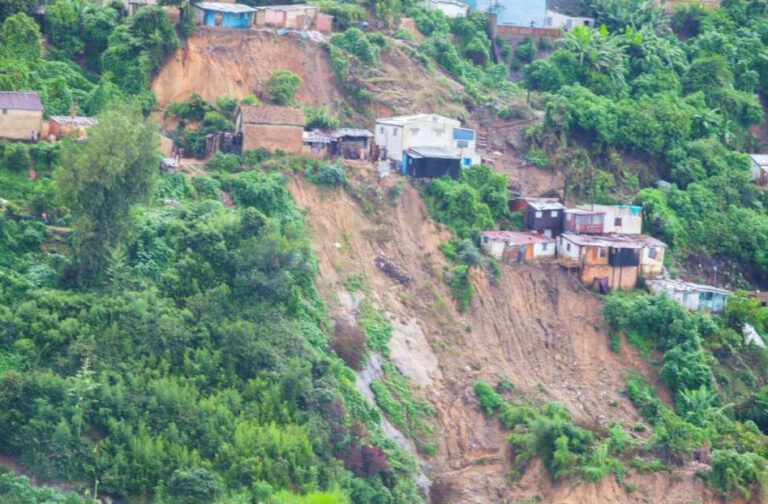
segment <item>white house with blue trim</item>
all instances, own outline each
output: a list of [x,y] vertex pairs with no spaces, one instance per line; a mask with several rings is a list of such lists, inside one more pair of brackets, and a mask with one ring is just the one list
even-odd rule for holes
[[377,119],[374,135],[376,144],[380,150],[384,149],[387,159],[393,160],[398,166],[402,166],[403,156],[409,149],[429,148],[433,149],[439,149],[446,155],[459,158],[461,167],[465,168],[480,163],[480,157],[475,153],[476,143],[476,132],[472,129],[462,127],[461,121],[436,114],[414,114],[403,116]]

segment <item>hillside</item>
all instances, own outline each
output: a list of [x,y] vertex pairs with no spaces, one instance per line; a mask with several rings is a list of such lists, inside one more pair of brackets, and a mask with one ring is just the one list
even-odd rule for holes
[[[171,102],[187,100],[194,92],[210,103],[220,97],[241,98],[250,94],[263,96],[265,83],[270,74],[281,69],[291,70],[302,79],[302,85],[295,99],[302,104],[318,105],[327,104],[335,112],[340,113],[353,123],[363,121],[370,122],[373,117],[364,115],[364,110],[350,105],[338,86],[327,51],[322,48],[322,43],[294,32],[278,35],[273,29],[243,31],[198,28],[195,34],[187,40],[186,47],[177,49],[159,70],[151,85],[162,110]],[[381,55],[381,62],[364,81],[363,86],[375,97],[369,108],[377,116],[428,110],[464,118],[470,117],[463,104],[463,91],[460,85],[438,70],[427,71],[423,64],[413,61],[406,51],[407,43],[391,40]]]
[[[506,435],[494,421],[486,420],[478,407],[471,388],[479,378],[492,382],[506,376],[516,388],[565,405],[579,423],[598,429],[614,421],[630,425],[640,420],[633,405],[620,393],[624,374],[636,369],[649,376],[646,362],[626,346],[620,355],[609,351],[598,299],[553,264],[502,268],[501,278],[495,286],[483,273],[472,277],[478,294],[467,314],[458,313],[448,291],[440,279],[445,260],[437,245],[447,237],[430,220],[417,190],[408,183],[393,208],[387,198],[356,201],[343,190],[320,189],[301,178],[294,178],[288,186],[297,202],[304,209],[319,262],[319,289],[333,315],[354,315],[355,307],[346,301],[348,280],[362,274],[367,279],[372,296],[394,326],[389,348],[394,365],[420,387],[434,408],[438,442],[437,454],[421,458],[432,482],[433,502],[490,503],[513,502],[539,495],[543,503],[612,502],[720,502],[706,486],[692,478],[695,467],[670,474],[633,475],[628,480],[641,489],[633,495],[609,479],[597,484],[551,486],[539,476],[537,467],[530,468],[519,483],[510,483],[508,453],[503,448]],[[376,258],[382,253],[412,278],[411,286],[403,286],[376,267]],[[376,183],[370,168],[356,167],[352,186]],[[379,190],[384,194],[396,181],[389,178]],[[367,200],[374,202],[374,212],[362,210]]]

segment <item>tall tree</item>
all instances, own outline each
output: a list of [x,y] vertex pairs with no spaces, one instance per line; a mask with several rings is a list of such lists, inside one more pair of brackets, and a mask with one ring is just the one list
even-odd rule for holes
[[70,208],[73,218],[75,254],[78,262],[77,279],[79,283],[89,283],[98,279],[112,252],[121,242],[129,226],[131,206],[147,197],[159,167],[158,138],[155,128],[144,120],[136,105],[121,104],[99,115],[97,124],[89,129],[87,142],[70,142],[65,145],[62,154],[62,168],[55,174],[63,202]]

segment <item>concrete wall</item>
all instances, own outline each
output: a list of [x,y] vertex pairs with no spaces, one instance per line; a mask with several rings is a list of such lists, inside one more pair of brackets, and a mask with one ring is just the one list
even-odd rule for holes
[[[629,208],[621,207],[601,207],[600,210],[606,212],[604,227],[604,233],[633,234],[640,234],[642,230],[642,212],[633,215]],[[620,219],[620,223],[617,223],[616,219]]]
[[497,259],[497,260],[501,260],[504,251],[505,245],[504,241],[494,240],[488,237],[481,237],[481,248],[484,253],[493,257]]
[[36,134],[40,134],[42,123],[42,111],[35,111],[11,109],[2,109],[0,112],[0,138],[19,140],[31,140],[33,131]]
[[446,17],[453,18],[466,16],[469,8],[467,4],[452,1],[430,0],[426,0],[426,5],[428,9],[440,10]]
[[[645,247],[641,249],[640,260],[640,274],[645,277],[651,277],[662,276],[664,268],[663,264],[665,248],[661,247]],[[656,252],[656,257],[654,258],[650,257],[650,248],[654,248]]]
[[567,240],[566,240],[564,235],[560,235],[557,240],[557,254],[562,257],[571,261],[576,261],[580,260],[580,248],[578,245],[574,244]]
[[569,30],[574,27],[584,25],[593,27],[595,22],[593,18],[586,17],[568,16],[557,11],[547,10],[546,13],[546,20],[545,27]]
[[549,243],[535,243],[533,247],[533,254],[534,258],[539,258],[554,257],[556,249],[556,244],[553,242]]
[[441,147],[458,155],[462,154],[474,157],[474,141],[471,148],[456,150],[453,135],[453,128],[461,126],[459,121],[450,119],[444,119],[437,121],[426,119],[410,121],[403,126],[377,122],[374,134],[376,143],[380,147],[386,147],[388,158],[401,163],[403,152],[412,147]]
[[254,124],[245,124],[242,126],[243,134],[243,151],[255,150],[261,148],[271,151],[280,150],[291,153],[301,153],[304,151],[303,147],[302,136],[303,128],[299,126],[266,125]]

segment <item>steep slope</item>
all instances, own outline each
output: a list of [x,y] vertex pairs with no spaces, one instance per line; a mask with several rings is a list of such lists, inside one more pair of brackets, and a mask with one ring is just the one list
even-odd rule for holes
[[[170,102],[185,100],[194,92],[210,103],[219,97],[241,98],[249,94],[260,95],[270,74],[279,69],[287,69],[297,74],[303,81],[297,96],[298,103],[315,105],[328,104],[332,110],[347,112],[352,118],[363,119],[363,110],[350,110],[338,88],[328,55],[319,41],[303,37],[295,31],[279,35],[273,30],[230,30],[211,28],[198,28],[195,35],[189,38],[185,48],[179,48],[166,62],[155,77],[152,87],[160,107],[164,109]],[[464,94],[462,87],[445,74],[435,70],[431,78],[423,78],[430,73],[422,64],[414,61],[409,57],[405,43],[389,39],[388,46],[382,51],[380,66],[369,70],[370,76],[361,84],[375,96],[371,108],[376,115],[428,110],[465,118],[470,117],[463,104]]]
[[[344,284],[350,276],[364,274],[376,301],[393,323],[392,360],[414,382],[421,385],[436,411],[438,448],[435,456],[424,460],[432,485],[433,502],[490,503],[539,496],[546,502],[683,502],[698,498],[709,503],[712,493],[693,477],[693,467],[672,476],[666,473],[629,477],[641,491],[629,494],[609,477],[597,485],[552,487],[536,467],[529,469],[520,482],[511,484],[506,476],[509,467],[506,437],[495,421],[485,420],[478,407],[471,388],[478,379],[494,382],[504,375],[519,389],[568,406],[578,423],[595,428],[616,421],[628,426],[640,420],[633,406],[620,393],[624,373],[636,369],[649,376],[643,360],[625,349],[620,356],[609,351],[600,313],[600,301],[554,265],[503,267],[499,285],[494,285],[480,273],[473,279],[478,292],[469,313],[458,314],[441,279],[444,259],[437,245],[448,236],[432,223],[416,188],[406,184],[395,206],[390,205],[388,189],[396,182],[391,178],[378,185],[369,169],[359,164],[353,183],[355,198],[341,190],[319,189],[300,178],[293,178],[289,188],[305,211],[319,261],[319,287],[331,311],[349,311]],[[394,281],[374,264],[381,253],[413,279],[408,288]]]

